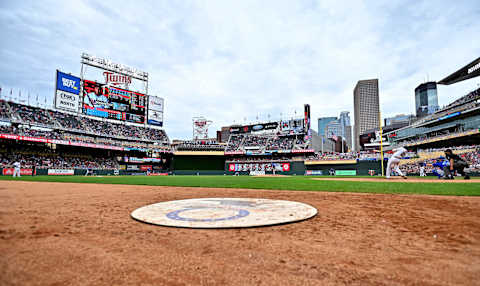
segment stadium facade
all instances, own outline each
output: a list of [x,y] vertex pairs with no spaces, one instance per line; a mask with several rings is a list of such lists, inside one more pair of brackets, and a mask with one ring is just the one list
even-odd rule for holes
[[[413,123],[397,130],[386,133],[392,148],[399,146],[404,146],[414,148],[424,148],[447,147],[463,145],[471,145],[480,143],[480,88],[477,88],[466,94],[442,108],[429,115],[419,119]],[[480,76],[480,57],[453,73],[438,82],[438,84],[448,85]],[[433,87],[434,85],[430,83],[426,83],[422,90],[428,89],[429,84]]]
[[466,145],[480,142],[480,88],[465,95],[432,114],[416,121],[411,125],[386,133],[389,141],[394,146],[403,146],[421,148],[462,145]]

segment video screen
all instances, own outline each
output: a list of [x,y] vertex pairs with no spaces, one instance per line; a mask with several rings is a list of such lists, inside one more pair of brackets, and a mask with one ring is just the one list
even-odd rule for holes
[[103,84],[87,80],[84,80],[83,85],[83,110],[84,114],[100,117],[144,124],[145,122],[145,113],[146,95],[136,92],[126,90],[114,87],[110,87]]

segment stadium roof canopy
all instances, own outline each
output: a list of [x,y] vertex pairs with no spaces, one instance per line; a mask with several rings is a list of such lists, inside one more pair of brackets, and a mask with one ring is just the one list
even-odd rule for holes
[[480,76],[480,57],[475,60],[443,79],[436,83],[446,85],[448,85],[456,83],[465,80],[475,77]]

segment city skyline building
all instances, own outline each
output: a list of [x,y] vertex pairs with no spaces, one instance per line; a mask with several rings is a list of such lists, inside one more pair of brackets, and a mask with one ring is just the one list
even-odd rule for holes
[[337,117],[320,117],[322,118],[318,118],[318,136],[325,136],[327,135],[326,130],[326,128],[329,122],[336,120],[337,120]]
[[439,110],[438,99],[437,86],[437,82],[427,82],[419,85],[415,90],[415,103],[416,113],[417,119],[433,113]]
[[378,79],[370,79],[368,80],[359,80],[356,85],[353,92],[354,98],[354,138],[355,144],[354,148],[357,152],[360,150],[359,137],[364,131],[379,127],[380,123],[379,118],[379,94]]
[[318,119],[319,125],[319,130],[321,130],[323,135],[318,135],[330,139],[338,140],[339,137],[346,142],[346,143],[350,150],[352,147],[352,141],[351,143],[352,138],[351,131],[352,131],[351,122],[349,114],[350,112],[346,111],[342,111],[339,117],[324,117]]

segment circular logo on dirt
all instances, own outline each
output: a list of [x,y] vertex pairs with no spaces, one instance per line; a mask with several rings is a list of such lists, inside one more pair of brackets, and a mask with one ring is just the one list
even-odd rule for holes
[[234,228],[264,226],[301,221],[312,217],[317,214],[317,210],[311,206],[306,204],[298,202],[279,200],[244,198],[201,198],[157,203],[139,208],[131,213],[132,218],[142,222],[164,226],[195,228]]

